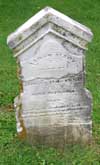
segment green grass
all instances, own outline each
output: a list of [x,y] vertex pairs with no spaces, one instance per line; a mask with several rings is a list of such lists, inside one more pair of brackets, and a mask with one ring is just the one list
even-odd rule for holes
[[[36,165],[80,165],[100,165],[100,156],[99,158],[100,150],[100,0],[39,0],[0,0],[0,105],[2,110],[0,110],[0,165],[25,165],[29,164]],[[71,146],[66,146],[64,153],[62,153],[51,148],[44,148],[41,146],[40,148],[32,147],[25,143],[26,142],[21,142],[17,139],[16,134],[15,117],[14,112],[9,110],[12,106],[14,97],[18,94],[19,87],[18,82],[16,75],[16,61],[13,57],[13,55],[6,44],[6,40],[8,35],[13,31],[20,25],[24,23],[27,19],[34,15],[37,11],[41,9],[46,6],[50,6],[60,11],[78,21],[81,23],[86,25],[91,28],[94,34],[94,38],[92,42],[89,46],[89,50],[86,54],[87,69],[86,80],[86,87],[92,92],[93,98],[93,111],[92,115],[93,123],[93,136],[96,144],[89,147],[77,146],[79,145]],[[2,109],[3,106],[6,111]]]

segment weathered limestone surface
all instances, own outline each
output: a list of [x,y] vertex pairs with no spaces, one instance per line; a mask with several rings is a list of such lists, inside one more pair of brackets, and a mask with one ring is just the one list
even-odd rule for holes
[[17,131],[21,137],[25,137],[33,144],[46,144],[52,146],[64,146],[66,143],[81,142],[85,143],[91,140],[92,126],[91,116],[92,102],[91,95],[88,90],[84,89],[85,69],[84,71],[85,64],[84,60],[85,52],[87,49],[87,45],[91,40],[93,36],[91,30],[68,17],[49,7],[46,7],[30,19],[13,33],[8,36],[7,42],[9,46],[13,51],[18,63],[19,69],[19,77],[21,85],[21,92],[19,96],[15,98],[14,106],[15,106],[17,125]]

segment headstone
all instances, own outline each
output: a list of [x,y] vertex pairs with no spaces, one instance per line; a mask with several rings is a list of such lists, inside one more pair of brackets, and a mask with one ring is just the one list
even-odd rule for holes
[[46,7],[30,19],[13,33],[8,36],[7,42],[9,46],[14,52],[14,57],[16,57],[19,68],[18,70],[20,83],[20,92],[19,96],[15,98],[14,105],[16,114],[17,126],[17,130],[20,137],[28,139],[29,142],[33,144],[43,144],[60,147],[68,143],[80,142],[85,143],[89,142],[91,138],[92,128],[91,114],[92,104],[91,94],[88,90],[84,88],[85,70],[85,64],[84,60],[88,42],[90,42],[93,35],[91,30],[77,22],[57,11],[49,7]]

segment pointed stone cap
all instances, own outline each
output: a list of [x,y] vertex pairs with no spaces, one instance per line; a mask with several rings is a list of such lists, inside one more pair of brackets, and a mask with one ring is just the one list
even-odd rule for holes
[[9,35],[7,39],[7,43],[11,49],[13,49],[15,48],[21,43],[34,33],[39,29],[45,25],[45,24],[50,23],[54,24],[73,34],[82,39],[88,42],[90,42],[92,38],[93,35],[90,29],[83,25],[82,25],[79,23],[59,12],[50,7],[47,7],[43,9],[34,16],[32,17],[25,23],[21,26],[13,33]]

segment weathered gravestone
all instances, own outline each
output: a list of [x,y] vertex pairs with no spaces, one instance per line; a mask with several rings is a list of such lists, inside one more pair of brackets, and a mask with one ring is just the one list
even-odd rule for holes
[[14,55],[17,59],[18,64],[19,68],[19,75],[21,86],[21,90],[19,96],[15,98],[14,104],[16,113],[17,125],[17,131],[21,137],[26,137],[33,144],[46,144],[52,146],[61,146],[67,143],[80,142],[88,142],[91,138],[92,129],[91,112],[91,106],[92,104],[90,92],[84,88],[84,76],[85,72],[84,67],[84,57],[88,42],[90,42],[92,38],[92,32],[86,27],[66,16],[51,8],[46,7],[30,19],[13,33],[9,36],[7,42],[10,48],[13,49]]

